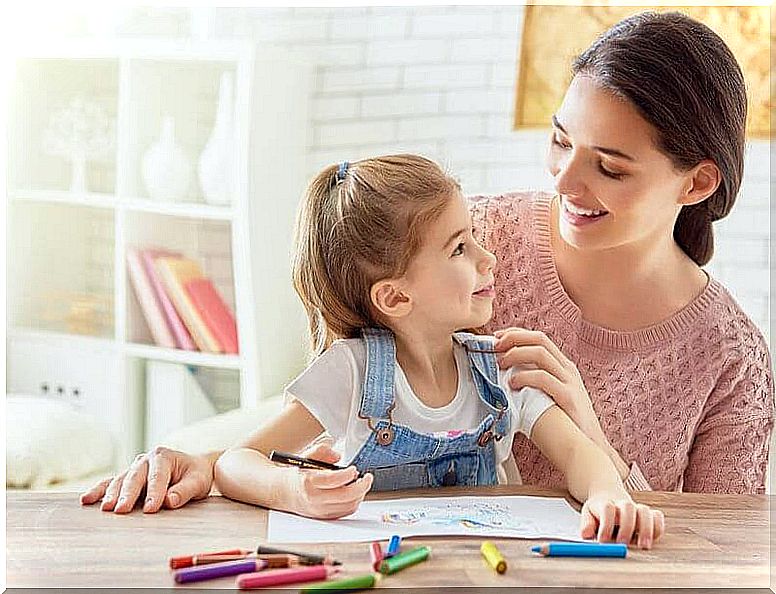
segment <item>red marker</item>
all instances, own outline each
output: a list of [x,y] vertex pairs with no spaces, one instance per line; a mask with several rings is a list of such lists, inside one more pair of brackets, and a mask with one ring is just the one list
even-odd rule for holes
[[236,579],[236,585],[241,589],[255,589],[295,583],[324,580],[339,572],[341,568],[332,566],[318,565],[296,568],[269,570],[258,572],[239,575]]
[[384,558],[383,553],[380,542],[376,541],[370,544],[370,556],[373,567],[375,571],[379,571],[380,564],[381,564]]

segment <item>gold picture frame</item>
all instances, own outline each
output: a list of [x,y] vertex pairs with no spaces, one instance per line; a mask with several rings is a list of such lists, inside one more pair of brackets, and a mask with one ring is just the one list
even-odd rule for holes
[[730,47],[743,69],[749,100],[747,133],[750,138],[770,138],[771,104],[770,47],[773,36],[770,25],[770,6],[612,6],[601,4],[593,6],[526,5],[518,66],[514,129],[543,128],[550,126],[550,118],[560,104],[571,77],[571,63],[598,35],[620,20],[632,14],[646,10],[663,11],[679,11],[706,24],[719,34]]

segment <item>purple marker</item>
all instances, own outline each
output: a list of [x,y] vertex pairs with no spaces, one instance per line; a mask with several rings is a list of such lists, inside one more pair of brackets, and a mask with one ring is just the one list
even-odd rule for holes
[[261,571],[268,566],[268,561],[261,559],[244,559],[246,560],[233,561],[206,565],[180,569],[174,573],[174,578],[177,583],[187,583],[200,581],[217,578]]

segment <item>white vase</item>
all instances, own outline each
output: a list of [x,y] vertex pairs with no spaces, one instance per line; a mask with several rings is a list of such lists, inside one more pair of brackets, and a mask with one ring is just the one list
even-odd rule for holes
[[174,201],[180,201],[185,198],[191,179],[192,165],[184,150],[175,141],[174,118],[166,115],[163,119],[160,137],[143,155],[141,168],[142,178],[148,195],[155,200]]
[[231,72],[224,72],[221,77],[215,125],[208,141],[199,159],[198,170],[200,184],[205,201],[212,204],[224,205],[230,203],[234,185],[234,172],[235,162],[233,158],[234,146],[234,116],[233,93],[233,76]]

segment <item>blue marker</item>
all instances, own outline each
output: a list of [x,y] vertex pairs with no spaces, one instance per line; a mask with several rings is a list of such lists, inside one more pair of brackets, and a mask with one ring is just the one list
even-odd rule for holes
[[574,542],[553,542],[542,545],[532,547],[532,552],[545,556],[572,557],[608,557],[625,558],[627,554],[627,545],[620,543],[609,543],[587,542],[580,543]]
[[400,540],[401,540],[399,535],[393,535],[390,540],[387,550],[384,556],[385,558],[389,558],[394,556],[398,554],[400,549]]

